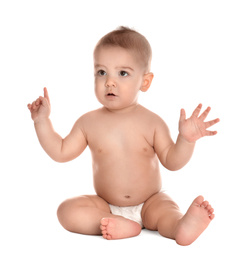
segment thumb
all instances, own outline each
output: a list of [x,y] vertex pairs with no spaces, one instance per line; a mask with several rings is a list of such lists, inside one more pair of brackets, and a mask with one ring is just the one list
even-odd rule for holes
[[180,112],[180,121],[185,121],[186,119],[186,114],[184,109],[182,108]]

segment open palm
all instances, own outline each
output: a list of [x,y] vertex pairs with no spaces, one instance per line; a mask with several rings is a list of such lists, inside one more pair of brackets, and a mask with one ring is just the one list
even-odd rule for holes
[[200,138],[206,136],[211,136],[217,134],[217,131],[210,131],[206,129],[221,121],[218,118],[207,122],[204,122],[204,121],[208,115],[211,109],[209,106],[199,117],[199,115],[203,104],[199,104],[192,114],[191,118],[186,119],[186,114],[184,109],[181,109],[180,119],[179,124],[179,132],[182,137],[189,142],[194,142],[198,140]]

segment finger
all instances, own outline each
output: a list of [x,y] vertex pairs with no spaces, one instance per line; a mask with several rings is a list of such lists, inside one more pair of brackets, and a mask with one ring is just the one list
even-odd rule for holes
[[209,107],[200,115],[199,119],[203,121],[205,120],[209,113],[211,109],[211,107]]
[[49,106],[50,105],[50,101],[48,91],[46,87],[44,89],[44,98],[46,98],[48,102]]
[[193,116],[198,117],[199,114],[201,110],[202,106],[202,104],[199,104],[194,111],[192,115]]
[[37,106],[36,105],[36,101],[34,101],[31,106],[32,106],[32,109],[35,110]]
[[39,97],[35,102],[36,106],[40,105],[41,102]]
[[184,121],[186,118],[186,114],[184,109],[181,109],[180,114],[180,121]]
[[218,117],[217,119],[206,122],[205,123],[205,127],[206,129],[214,125],[220,121],[220,120]]
[[217,131],[206,131],[206,134],[204,135],[209,136],[213,136],[217,134]]
[[28,104],[28,108],[31,112],[33,109],[33,105],[32,104]]
[[31,109],[31,104],[28,104],[27,106],[30,111]]
[[39,98],[41,105],[45,106],[48,102],[46,98],[41,96]]

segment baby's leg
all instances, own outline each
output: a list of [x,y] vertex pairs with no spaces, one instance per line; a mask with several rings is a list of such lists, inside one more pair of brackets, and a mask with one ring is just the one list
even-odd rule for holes
[[96,195],[89,195],[87,196],[81,196],[69,199],[63,202],[59,207],[57,213],[59,221],[64,228],[69,231],[82,234],[91,235],[101,235],[100,226],[100,222],[102,218],[107,217],[111,217],[110,209],[108,203],[100,197]]
[[180,211],[179,208],[175,202],[167,195],[163,193],[158,193],[151,197],[145,204],[142,210],[142,217],[144,226],[148,229],[153,230],[158,230],[161,235],[173,239],[175,239],[178,244],[183,245],[188,245],[195,241],[200,234],[204,231],[214,217],[212,208],[208,202],[204,201],[202,196],[197,197],[193,202],[184,216]]
[[59,221],[64,228],[69,231],[82,234],[89,235],[100,235],[102,234],[104,238],[109,239],[117,239],[135,236],[141,232],[141,228],[139,224],[123,217],[114,215],[110,213],[110,208],[107,202],[100,197],[96,195],[90,195],[86,196],[81,196],[64,201],[59,207],[57,212]]

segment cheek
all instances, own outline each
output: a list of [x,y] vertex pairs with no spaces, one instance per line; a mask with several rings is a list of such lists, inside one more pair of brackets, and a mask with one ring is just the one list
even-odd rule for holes
[[94,83],[95,91],[100,91],[102,88],[104,83],[103,80],[102,80],[99,78],[98,78],[94,80]]
[[136,85],[131,85],[130,86],[129,85],[125,94],[125,96],[128,98],[126,99],[135,100],[135,98],[137,98],[139,93],[139,89],[134,86]]
[[102,88],[100,87],[101,85],[99,81],[95,80],[94,85],[94,90],[96,97],[99,97],[100,96],[102,92]]
[[133,94],[135,94],[139,92],[141,88],[142,82],[143,81],[139,79],[135,79],[132,83],[131,81],[130,88],[130,92]]
[[95,87],[99,85],[100,85],[100,79],[96,78],[94,80]]

